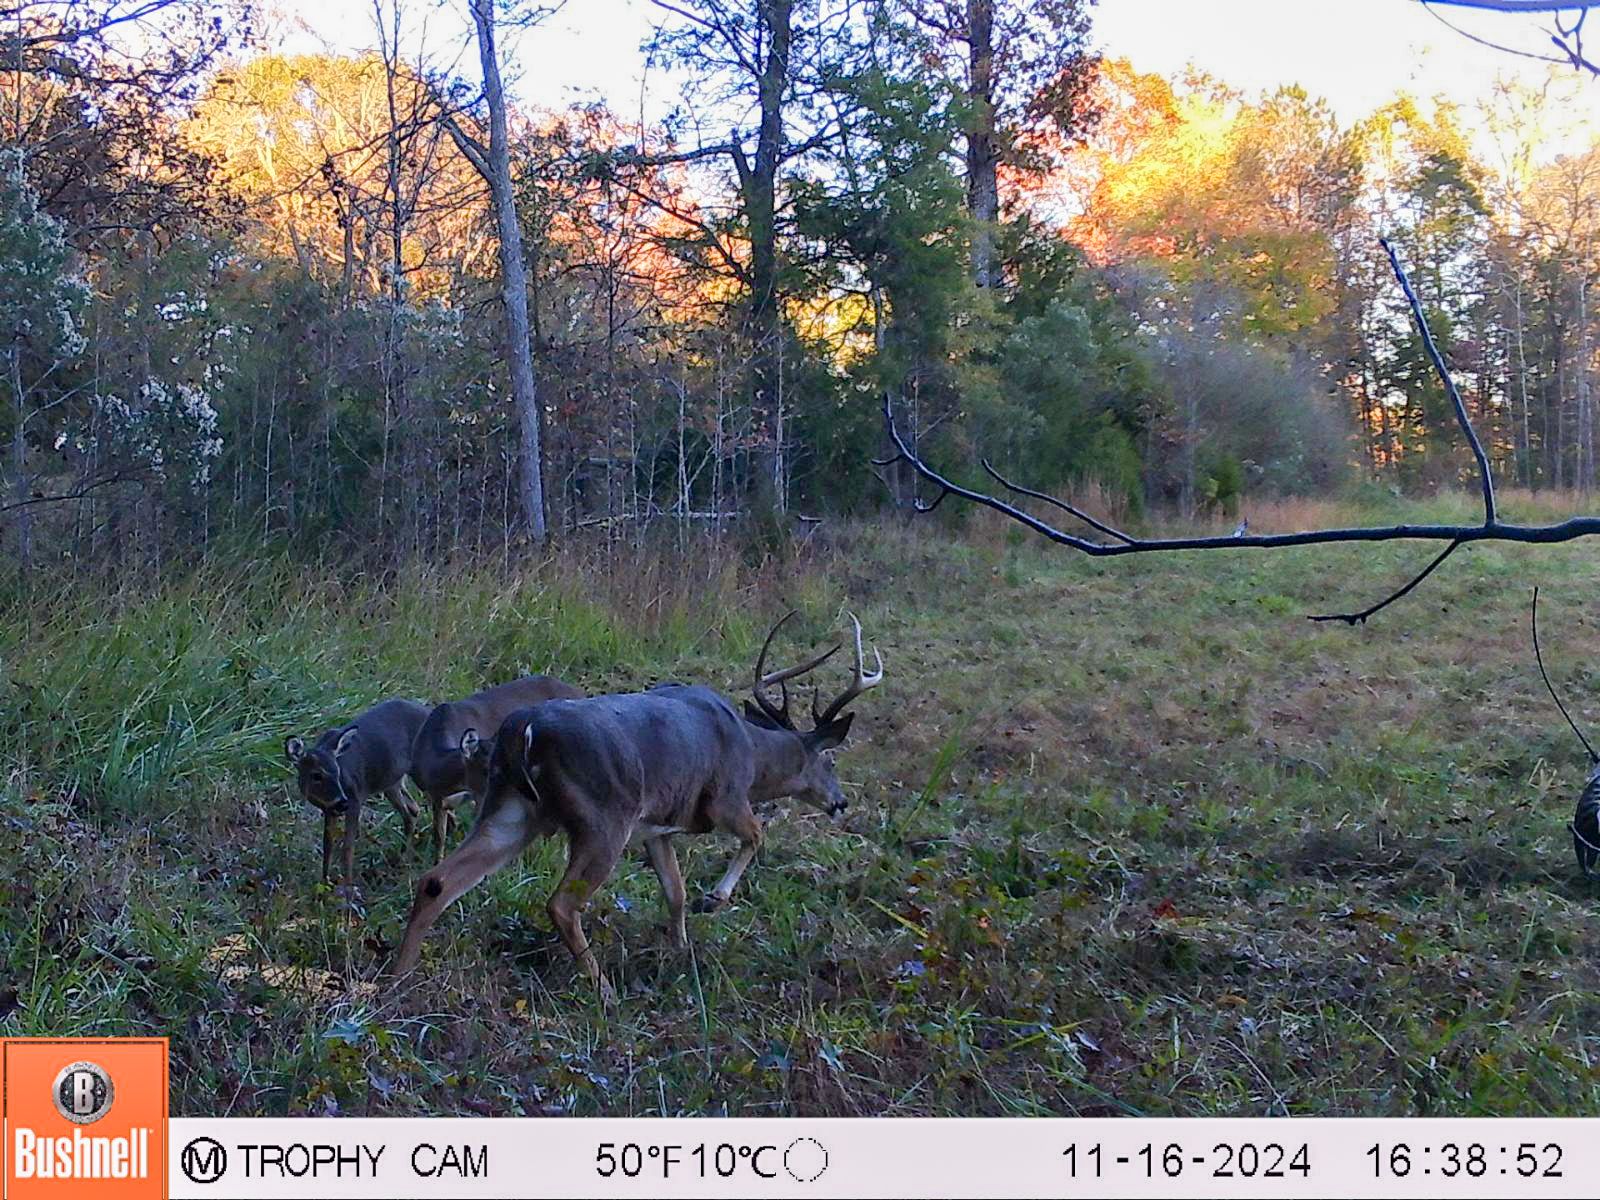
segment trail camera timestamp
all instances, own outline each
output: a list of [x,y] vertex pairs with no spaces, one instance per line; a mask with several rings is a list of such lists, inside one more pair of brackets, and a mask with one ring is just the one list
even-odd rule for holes
[[1376,1177],[1399,1179],[1417,1176],[1444,1178],[1563,1178],[1562,1162],[1565,1149],[1557,1142],[1528,1142],[1500,1145],[1490,1143],[1441,1141],[1433,1144],[1399,1142],[1374,1144],[1365,1152]]
[[1099,1144],[1069,1144],[1062,1153],[1070,1179],[1095,1179],[1134,1172],[1148,1179],[1176,1179],[1186,1175],[1201,1174],[1223,1179],[1289,1179],[1310,1177],[1311,1166],[1309,1144],[1243,1141],[1193,1145],[1171,1142],[1163,1144],[1146,1143],[1123,1154]]

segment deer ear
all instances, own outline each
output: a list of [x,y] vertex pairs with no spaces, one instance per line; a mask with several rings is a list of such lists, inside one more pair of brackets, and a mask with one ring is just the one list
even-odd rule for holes
[[359,728],[352,726],[343,733],[337,742],[334,752],[334,757],[336,758],[346,752],[359,736]]
[[532,750],[535,736],[533,722],[529,721],[525,726],[523,739],[524,743],[524,762],[526,762]]
[[849,712],[814,731],[813,738],[818,750],[831,750],[842,744],[848,734],[855,716],[854,712]]
[[305,744],[299,736],[290,736],[285,743],[285,751],[288,761],[293,765],[297,765],[304,756],[305,752]]
[[470,760],[475,757],[480,745],[480,739],[476,730],[469,728],[462,735],[460,746],[460,751],[464,760]]

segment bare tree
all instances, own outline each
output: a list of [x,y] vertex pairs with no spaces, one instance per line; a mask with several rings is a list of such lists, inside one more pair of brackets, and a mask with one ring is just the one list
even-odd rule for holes
[[[483,78],[483,99],[488,111],[490,139],[487,147],[451,116],[445,116],[445,126],[458,146],[489,186],[499,234],[505,326],[505,346],[519,426],[519,498],[527,533],[534,542],[542,542],[547,534],[543,481],[539,397],[532,356],[525,261],[511,173],[507,113],[496,42],[495,0],[468,0],[475,27]],[[537,9],[520,19],[525,26],[537,23],[561,7],[557,5]]]

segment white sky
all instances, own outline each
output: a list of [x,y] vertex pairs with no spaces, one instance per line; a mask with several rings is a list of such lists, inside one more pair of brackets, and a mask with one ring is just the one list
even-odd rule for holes
[[[1548,65],[1476,45],[1443,25],[1418,0],[1100,0],[1093,10],[1093,41],[1109,57],[1129,57],[1137,69],[1174,74],[1189,64],[1249,92],[1295,82],[1330,101],[1344,122],[1360,119],[1403,87],[1424,98],[1443,94],[1469,107],[1488,92],[1496,74],[1536,82],[1543,79]],[[571,0],[556,17],[533,31],[506,34],[501,50],[509,88],[523,104],[555,107],[582,100],[603,99],[620,117],[636,117],[642,104],[647,119],[659,117],[678,99],[671,80],[659,72],[647,79],[640,46],[658,9],[646,0]],[[306,28],[286,35],[285,49],[355,50],[373,44],[372,0],[278,0],[285,20]],[[436,60],[460,55],[464,74],[476,74],[476,53],[469,40],[464,0],[406,0],[413,27],[426,20]],[[1524,17],[1439,6],[1434,11],[1477,35],[1535,53],[1551,52],[1546,17]],[[1580,80],[1568,69],[1565,101],[1591,137],[1600,128],[1600,80]],[[403,49],[416,46],[415,34],[403,39]]]

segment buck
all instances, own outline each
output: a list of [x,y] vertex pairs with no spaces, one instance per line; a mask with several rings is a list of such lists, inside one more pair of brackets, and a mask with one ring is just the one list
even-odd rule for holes
[[442,703],[433,710],[418,733],[412,754],[410,774],[417,787],[430,801],[433,819],[434,863],[441,861],[452,818],[449,802],[470,792],[465,771],[468,755],[463,755],[463,736],[470,731],[476,746],[478,729],[497,729],[511,712],[554,699],[583,697],[583,691],[556,678],[536,674],[480,691],[459,701]]
[[[854,714],[843,711],[855,698],[884,679],[881,654],[872,673],[865,669],[860,623],[853,617],[855,666],[851,684],[820,713],[813,696],[813,729],[801,731],[790,717],[786,682],[813,670],[841,648],[842,643],[798,666],[765,673],[773,638],[792,612],[770,630],[754,669],[752,696],[742,715],[721,694],[702,686],[665,684],[643,692],[556,701],[511,713],[488,746],[473,731],[462,740],[470,775],[482,780],[476,823],[463,844],[421,879],[395,967],[397,977],[415,969],[425,933],[456,899],[516,857],[536,836],[567,833],[568,867],[546,905],[552,922],[581,969],[609,1004],[616,996],[583,932],[581,915],[629,845],[641,843],[662,887],[673,943],[686,945],[686,890],[672,840],[676,834],[724,831],[739,839],[739,848],[717,885],[696,905],[696,912],[714,911],[724,906],[761,845],[764,830],[752,805],[788,795],[840,818],[846,805],[831,755],[849,733]],[[782,704],[773,704],[767,689],[779,686]]]
[[351,886],[354,874],[354,857],[361,807],[371,796],[382,792],[401,816],[408,844],[412,836],[419,809],[404,790],[404,780],[411,766],[413,745],[431,710],[428,706],[410,699],[393,699],[371,707],[349,723],[325,731],[309,750],[299,736],[290,736],[285,743],[286,757],[297,772],[301,798],[319,808],[324,816],[322,878],[328,879],[336,825],[341,814],[344,819],[343,861],[345,887]]

